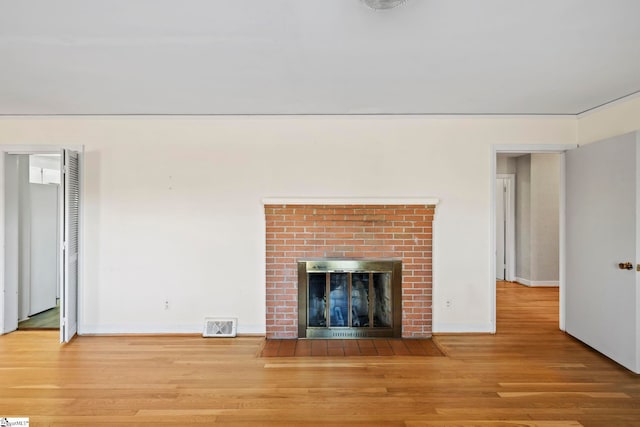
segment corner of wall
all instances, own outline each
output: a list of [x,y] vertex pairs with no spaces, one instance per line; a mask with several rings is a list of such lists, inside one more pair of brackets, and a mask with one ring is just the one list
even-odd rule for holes
[[576,127],[577,142],[583,144],[592,142],[635,131],[640,130],[640,92],[622,99],[582,113],[577,115]]

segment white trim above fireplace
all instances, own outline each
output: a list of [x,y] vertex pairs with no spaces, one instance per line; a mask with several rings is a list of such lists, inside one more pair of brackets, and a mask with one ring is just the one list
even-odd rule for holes
[[262,205],[436,205],[440,202],[438,198],[352,198],[348,197],[322,198],[303,198],[287,197],[279,198],[273,197],[262,198]]

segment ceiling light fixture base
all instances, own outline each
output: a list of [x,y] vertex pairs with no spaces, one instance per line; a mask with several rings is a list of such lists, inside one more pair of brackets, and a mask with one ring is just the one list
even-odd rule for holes
[[407,1],[405,0],[360,0],[371,9],[380,10],[391,9],[401,5]]

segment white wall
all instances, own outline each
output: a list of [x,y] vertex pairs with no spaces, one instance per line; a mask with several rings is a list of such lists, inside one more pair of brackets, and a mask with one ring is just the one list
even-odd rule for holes
[[0,210],[0,214],[4,219],[2,226],[4,230],[4,257],[0,257],[3,268],[3,274],[4,292],[0,292],[0,310],[4,312],[0,317],[3,322],[0,332],[4,333],[17,329],[20,312],[18,302],[20,269],[19,264],[19,226],[20,222],[19,207],[19,156],[3,156],[4,190],[3,204],[4,208]]
[[516,280],[523,284],[534,286],[559,286],[559,229],[560,175],[560,155],[555,153],[534,153],[517,157],[516,197]]
[[58,230],[59,226],[58,217],[58,184],[35,184],[28,184],[30,199],[30,241],[21,242],[29,247],[30,267],[30,283],[24,284],[30,288],[29,315],[33,315],[52,308],[56,307],[58,292]]
[[516,174],[516,163],[517,157],[502,154],[498,154],[496,160],[496,174]]
[[32,270],[30,253],[31,231],[31,199],[29,180],[29,155],[17,155],[18,159],[18,195],[19,205],[18,209],[19,223],[18,234],[19,232],[18,249],[19,254],[18,261],[19,274],[18,311],[20,321],[28,319],[30,312],[31,290],[31,278]]
[[577,135],[579,143],[588,143],[631,132],[636,131],[640,129],[640,93],[611,104],[577,116]]
[[531,159],[531,277],[532,285],[559,285],[559,221],[560,209],[560,155],[553,153],[533,153]]
[[[84,264],[79,333],[200,331],[205,315],[237,316],[239,333],[260,333],[264,331],[264,226],[262,197],[439,197],[434,226],[434,331],[490,331],[493,270],[491,259],[491,188],[495,183],[491,174],[492,144],[563,144],[576,142],[575,117],[374,117],[370,116],[322,117],[116,117],[0,118],[0,144],[84,144]],[[447,309],[443,301],[453,302]]]
[[516,233],[516,280],[522,283],[529,281],[531,277],[531,155],[528,154],[517,158],[516,191],[516,219],[515,223]]

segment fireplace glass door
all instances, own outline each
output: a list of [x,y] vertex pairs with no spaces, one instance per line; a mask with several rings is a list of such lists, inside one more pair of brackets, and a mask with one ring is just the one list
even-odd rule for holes
[[384,261],[346,260],[320,260],[320,261],[299,261],[299,336],[310,338],[334,338],[399,336],[401,332],[401,292],[401,266],[400,261]]

